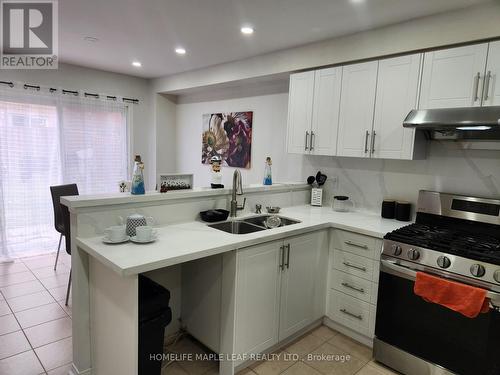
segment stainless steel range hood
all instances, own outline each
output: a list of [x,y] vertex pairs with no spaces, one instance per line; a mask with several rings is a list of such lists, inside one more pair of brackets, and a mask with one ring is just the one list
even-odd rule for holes
[[413,110],[408,114],[403,123],[403,127],[412,128],[424,131],[427,138],[431,139],[454,140],[500,140],[500,106],[492,106],[490,107],[445,108],[443,109],[431,109]]

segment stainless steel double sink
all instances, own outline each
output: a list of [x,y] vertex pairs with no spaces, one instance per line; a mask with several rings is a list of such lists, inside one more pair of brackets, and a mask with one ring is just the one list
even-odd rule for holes
[[209,227],[233,234],[246,234],[270,229],[265,224],[267,219],[271,216],[277,216],[281,219],[281,223],[280,227],[286,226],[298,223],[300,223],[300,221],[284,217],[277,215],[262,215],[260,216],[256,216],[243,219],[221,222],[212,224],[208,224]]

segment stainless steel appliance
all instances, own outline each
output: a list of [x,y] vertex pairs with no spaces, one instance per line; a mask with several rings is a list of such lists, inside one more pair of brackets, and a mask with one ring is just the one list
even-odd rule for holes
[[423,131],[427,138],[431,139],[450,140],[500,140],[500,106],[490,106],[488,107],[445,108],[411,110],[403,122],[403,126]]
[[[412,375],[438,375],[450,374],[473,375],[500,375],[500,200],[486,199],[426,191],[421,191],[419,195],[416,222],[387,234],[384,239],[380,273],[374,347],[374,359],[405,374]],[[489,312],[471,319],[439,305],[427,302],[413,293],[414,281],[418,271],[486,289],[491,308]]]

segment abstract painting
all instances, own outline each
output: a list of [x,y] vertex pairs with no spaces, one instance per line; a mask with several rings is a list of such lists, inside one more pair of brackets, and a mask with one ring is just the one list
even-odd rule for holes
[[252,124],[253,116],[253,111],[247,112],[235,112],[204,114],[202,117],[203,124],[202,145],[202,164],[210,164],[210,161],[213,156],[218,156],[222,161],[221,165],[249,169],[251,165]]

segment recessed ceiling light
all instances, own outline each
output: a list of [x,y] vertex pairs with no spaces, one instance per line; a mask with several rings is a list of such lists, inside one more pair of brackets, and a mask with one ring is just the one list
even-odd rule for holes
[[360,4],[365,2],[365,0],[350,0],[351,3],[356,4]]
[[254,30],[252,27],[248,26],[245,26],[240,28],[241,32],[242,33],[246,35],[250,35],[253,34]]
[[142,66],[141,62],[137,61],[133,61],[132,64],[134,67],[140,67]]
[[186,50],[184,48],[180,47],[179,47],[175,49],[175,52],[180,55],[182,55],[186,54]]
[[96,37],[89,36],[85,36],[83,39],[88,42],[96,42],[100,40]]

